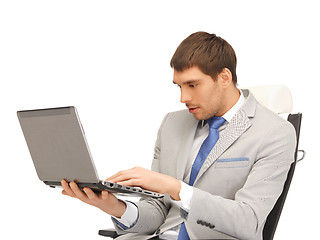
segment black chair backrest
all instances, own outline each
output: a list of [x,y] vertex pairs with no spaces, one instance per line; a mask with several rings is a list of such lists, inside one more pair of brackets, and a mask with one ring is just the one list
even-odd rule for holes
[[297,160],[298,147],[300,134],[300,131],[302,115],[301,113],[296,113],[298,114],[290,114],[288,117],[288,121],[292,123],[296,131],[297,143],[295,151],[294,160],[294,161],[291,165],[290,169],[288,173],[286,181],[284,185],[284,188],[282,193],[278,199],[274,207],[268,216],[264,227],[263,234],[263,240],[272,240],[274,236],[278,223],[286,198],[291,182],[294,172]]

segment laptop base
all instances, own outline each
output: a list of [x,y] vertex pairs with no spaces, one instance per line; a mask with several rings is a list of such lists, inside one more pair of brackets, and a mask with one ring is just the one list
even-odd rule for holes
[[[90,188],[93,192],[97,193],[101,193],[101,191],[106,190],[110,192],[118,195],[127,196],[146,197],[146,196],[154,198],[159,198],[164,197],[164,194],[161,194],[149,191],[135,187],[131,187],[114,183],[105,181],[101,181],[97,183],[78,183],[76,182],[79,188],[82,189],[86,187]],[[61,182],[51,181],[44,181],[45,184],[53,188],[57,187],[61,187]]]

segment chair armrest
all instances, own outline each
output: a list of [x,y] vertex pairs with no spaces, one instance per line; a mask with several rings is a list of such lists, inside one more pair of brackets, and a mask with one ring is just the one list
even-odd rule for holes
[[299,162],[305,158],[306,154],[305,150],[298,150],[298,153],[302,153],[302,155],[298,160],[297,158],[297,162]]
[[102,236],[113,238],[115,238],[119,236],[120,236],[115,229],[102,229],[104,230],[99,230],[98,234]]

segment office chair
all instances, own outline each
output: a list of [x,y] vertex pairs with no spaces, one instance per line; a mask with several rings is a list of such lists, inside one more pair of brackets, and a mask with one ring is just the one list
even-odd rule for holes
[[[272,210],[268,216],[264,227],[263,234],[263,240],[272,240],[274,236],[279,220],[287,195],[292,179],[295,168],[297,162],[301,160],[305,157],[305,152],[302,150],[298,150],[302,113],[291,113],[292,109],[292,98],[290,90],[286,86],[282,85],[270,85],[268,86],[260,86],[252,87],[248,88],[256,98],[258,102],[286,119],[295,127],[296,133],[297,143],[294,156],[294,161],[291,165],[290,169],[288,173],[286,181],[284,185],[283,191]],[[110,230],[99,230],[99,235],[114,238],[118,236],[116,231],[114,229]],[[303,156],[298,160],[297,159],[298,152],[302,152]]]
[[[294,127],[296,131],[297,144],[294,155],[294,161],[291,165],[290,169],[288,173],[286,181],[284,185],[283,191],[272,210],[269,214],[266,221],[263,231],[263,240],[272,240],[274,236],[279,220],[287,195],[295,169],[296,163],[301,160],[305,157],[305,152],[302,150],[298,150],[298,146],[299,142],[302,113],[291,113],[292,109],[292,97],[289,89],[282,85],[270,85],[268,86],[264,86],[250,87],[249,89],[258,101],[263,105],[281,116],[286,118]],[[297,160],[298,152],[302,152],[303,156]]]

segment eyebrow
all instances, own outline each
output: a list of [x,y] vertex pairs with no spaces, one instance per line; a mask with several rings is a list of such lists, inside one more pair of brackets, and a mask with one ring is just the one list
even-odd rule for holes
[[[187,85],[192,84],[199,82],[199,80],[190,80],[185,82],[184,81],[183,85]],[[178,84],[177,84],[173,79],[173,84],[180,85]]]

